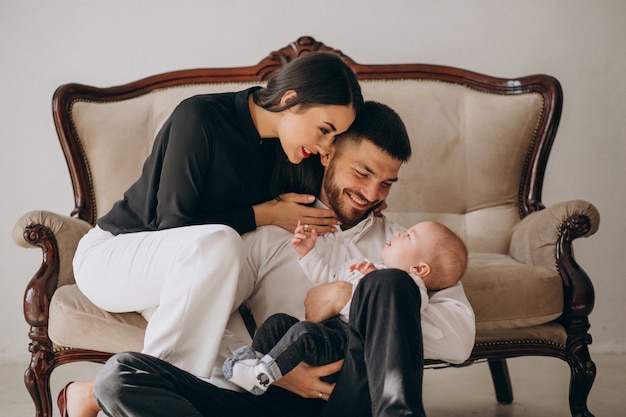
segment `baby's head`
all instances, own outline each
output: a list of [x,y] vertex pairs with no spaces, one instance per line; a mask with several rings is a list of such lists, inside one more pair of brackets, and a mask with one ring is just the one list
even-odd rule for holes
[[460,280],[467,266],[467,249],[459,237],[445,226],[436,222],[426,221],[415,224],[405,232],[398,232],[384,247],[381,254],[384,263],[387,267],[400,269],[412,274],[420,276],[429,290],[437,290],[450,287]]

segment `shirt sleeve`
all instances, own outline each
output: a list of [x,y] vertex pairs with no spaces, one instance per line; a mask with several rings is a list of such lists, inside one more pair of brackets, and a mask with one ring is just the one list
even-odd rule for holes
[[[346,304],[339,313],[340,317],[345,321],[348,322],[352,299],[357,286],[360,280],[352,280],[350,282],[352,286],[352,293],[350,298]],[[361,276],[362,278],[362,273]]]
[[339,273],[331,270],[327,262],[324,260],[315,247],[314,247],[303,257],[298,258],[298,263],[311,283],[315,285],[319,285],[324,283],[337,281]]
[[237,298],[240,298],[241,304],[245,303],[253,292],[258,280],[262,263],[265,259],[267,246],[265,243],[267,239],[267,228],[261,228],[253,233],[247,233],[242,236],[243,243],[246,250],[246,255],[241,267],[239,278],[238,287],[242,286],[241,282],[246,283],[246,289],[243,293],[238,289]]
[[209,116],[210,114],[201,103],[192,98],[182,102],[172,113],[167,131],[162,132],[168,142],[162,156],[162,164],[157,194],[156,219],[157,229],[163,229],[194,224],[228,224],[241,234],[256,229],[253,207],[245,207],[235,210],[198,213],[202,193],[206,185],[206,181],[228,181],[228,179],[214,178],[217,168],[209,161],[213,161],[213,144],[215,140],[215,121]]
[[159,184],[157,193],[156,220],[159,229],[169,228],[193,224],[206,178],[211,169],[209,165],[211,149],[210,143],[213,130],[210,122],[206,116],[202,117],[202,111],[196,100],[190,99],[184,101],[176,107],[171,116],[166,130],[161,132],[168,144],[162,148],[163,155],[159,155],[162,161],[161,172],[158,178]]
[[421,301],[420,308],[420,314],[423,315],[427,308],[429,304],[429,300],[428,291],[421,277],[417,276],[418,275],[408,274],[413,280],[417,286],[420,292]]
[[[357,286],[361,280],[365,276],[357,270],[349,272],[351,273],[343,278],[342,277],[342,281],[346,281],[352,285],[352,293],[350,298],[346,304],[341,310],[339,314],[346,322],[349,320],[349,315],[351,306],[351,302],[355,291]],[[355,263],[354,261],[349,263],[351,264]]]
[[442,360],[452,363],[462,363],[470,356],[475,340],[475,315],[465,294],[462,284],[458,282],[454,286],[434,292],[430,296],[426,307],[423,311],[421,317],[424,352],[425,358]]

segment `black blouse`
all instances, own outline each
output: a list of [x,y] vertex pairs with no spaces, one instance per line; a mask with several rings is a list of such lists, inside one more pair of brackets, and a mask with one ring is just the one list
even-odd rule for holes
[[253,123],[248,106],[248,97],[256,87],[241,92],[203,95],[192,97],[179,104],[157,135],[150,155],[145,162],[141,176],[125,193],[123,199],[116,202],[109,213],[99,219],[98,226],[115,234],[157,230],[197,224],[227,224],[242,234],[256,228],[252,206],[271,199],[269,184],[276,152],[282,152],[278,140],[262,141]]

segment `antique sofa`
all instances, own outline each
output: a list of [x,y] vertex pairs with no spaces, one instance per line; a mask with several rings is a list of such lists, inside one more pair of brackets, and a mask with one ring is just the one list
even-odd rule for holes
[[592,282],[574,258],[572,241],[596,233],[600,216],[593,204],[583,201],[565,201],[546,208],[542,203],[542,184],[548,158],[556,134],[562,107],[562,91],[558,80],[544,74],[514,79],[497,78],[456,68],[422,64],[359,65],[343,53],[309,37],[302,37],[249,67],[184,70],[157,75],[108,89],[72,84],[60,86],[53,96],[53,116],[74,189],[75,208],[68,216],[40,210],[27,213],[15,224],[14,239],[18,245],[42,249],[43,263],[28,284],[24,296],[24,315],[29,327],[31,361],[25,373],[25,383],[33,399],[38,417],[52,416],[49,382],[51,372],[60,365],[78,361],[104,362],[115,351],[140,350],[146,321],[137,313],[113,314],[98,309],[82,295],[74,283],[71,261],[78,241],[137,178],[157,131],[176,104],[187,97],[202,93],[238,90],[261,83],[288,61],[309,51],[324,50],[341,54],[359,76],[365,98],[386,103],[399,113],[408,127],[415,155],[400,171],[400,181],[393,187],[385,215],[407,226],[423,218],[443,222],[462,236],[470,252],[469,266],[463,281],[477,320],[476,343],[468,362],[488,361],[499,403],[509,403],[514,400],[505,359],[522,356],[550,356],[567,362],[571,369],[569,404],[572,416],[592,416],[585,405],[596,374],[588,349],[591,340],[588,317],[595,303]]

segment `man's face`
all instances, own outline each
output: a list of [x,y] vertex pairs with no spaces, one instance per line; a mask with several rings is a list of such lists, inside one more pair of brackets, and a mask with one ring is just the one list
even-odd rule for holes
[[393,158],[369,141],[363,140],[359,145],[352,142],[342,143],[340,148],[333,151],[327,160],[322,160],[326,168],[320,197],[321,201],[333,209],[342,224],[342,229],[349,229],[362,220],[372,210],[386,199],[393,183],[397,181],[397,175],[402,162]]

